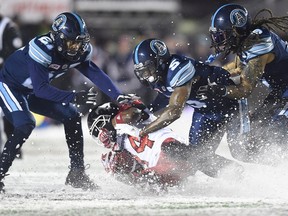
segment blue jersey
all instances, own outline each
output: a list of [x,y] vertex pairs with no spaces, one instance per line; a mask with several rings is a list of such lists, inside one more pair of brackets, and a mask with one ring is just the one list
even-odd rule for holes
[[227,85],[233,85],[230,75],[227,71],[220,67],[210,66],[203,63],[187,57],[178,55],[172,55],[172,57],[167,74],[164,81],[160,81],[152,85],[152,88],[157,91],[169,98],[173,92],[175,88],[182,86],[186,84],[191,81],[194,77],[198,77],[199,79],[197,82],[193,83],[190,95],[186,103],[194,108],[198,111],[202,113],[220,113],[224,114],[234,112],[238,105],[238,101],[230,99],[226,97],[216,97],[218,96],[209,97],[204,100],[200,100],[196,96],[197,91],[199,87],[204,85],[208,85],[208,79],[211,83],[215,82],[216,84]]
[[286,41],[284,41],[276,34],[263,27],[254,30],[251,34],[257,34],[260,40],[251,47],[248,51],[244,51],[240,57],[239,55],[241,61],[245,64],[251,59],[265,54],[272,53],[275,55],[275,59],[270,63],[266,65],[262,78],[266,80],[272,89],[284,90],[288,88],[288,75],[287,71],[288,65],[288,45]]
[[113,99],[117,98],[120,92],[114,85],[108,76],[91,61],[90,60],[92,52],[92,46],[90,44],[88,49],[82,55],[79,60],[72,62],[62,57],[57,51],[52,40],[50,33],[36,37],[30,41],[28,45],[18,50],[8,57],[0,74],[0,81],[7,84],[11,88],[20,91],[25,94],[33,93],[38,97],[57,102],[68,103],[72,101],[75,96],[75,93],[58,89],[50,85],[50,82],[54,79],[66,73],[68,69],[75,68],[92,81],[96,86]]

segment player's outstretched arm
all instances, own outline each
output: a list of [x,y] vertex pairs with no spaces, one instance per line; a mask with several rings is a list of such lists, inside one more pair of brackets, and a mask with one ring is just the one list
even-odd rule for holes
[[147,125],[141,130],[140,135],[140,136],[144,136],[150,133],[154,132],[167,126],[176,120],[180,117],[184,108],[186,102],[190,94],[192,82],[192,79],[190,82],[183,86],[175,88],[175,89],[170,98],[168,106],[161,110],[158,115],[156,120]]

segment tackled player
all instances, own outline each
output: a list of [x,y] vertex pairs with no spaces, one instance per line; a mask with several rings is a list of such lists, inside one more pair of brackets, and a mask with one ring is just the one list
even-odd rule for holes
[[197,170],[202,171],[212,177],[218,177],[223,168],[232,165],[242,172],[242,167],[235,162],[217,155],[214,160],[226,161],[221,168],[212,163],[208,164],[203,162],[193,151],[192,146],[184,144],[176,139],[180,137],[167,127],[141,137],[139,135],[140,130],[146,125],[155,120],[155,116],[135,107],[135,104],[129,107],[118,106],[112,103],[106,103],[93,109],[88,116],[88,125],[91,136],[101,145],[111,150],[102,155],[102,162],[107,172],[112,174],[116,179],[130,185],[139,186],[143,189],[147,189],[154,192],[159,192],[166,189],[171,186],[178,186],[188,177],[195,174]]

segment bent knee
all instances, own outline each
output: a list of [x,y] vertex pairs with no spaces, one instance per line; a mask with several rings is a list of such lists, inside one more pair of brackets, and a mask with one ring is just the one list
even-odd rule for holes
[[14,131],[14,132],[18,133],[16,132],[21,132],[23,134],[28,137],[32,132],[35,127],[35,123],[28,123],[26,124],[25,124],[15,128]]

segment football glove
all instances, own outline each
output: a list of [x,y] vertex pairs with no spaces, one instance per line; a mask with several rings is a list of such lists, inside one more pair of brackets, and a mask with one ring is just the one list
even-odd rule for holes
[[83,90],[79,92],[75,93],[74,101],[73,102],[78,105],[92,104],[96,105],[97,99],[97,93],[93,92],[93,87],[91,88],[87,91]]
[[119,104],[120,111],[123,111],[129,109],[130,107],[134,107],[139,109],[143,111],[143,110],[147,109],[146,105],[141,101],[140,97],[135,94],[123,94],[118,96],[117,101]]
[[208,78],[208,85],[200,86],[198,90],[197,91],[197,98],[201,99],[199,100],[203,100],[208,99],[206,98],[210,96],[219,97],[225,97],[227,95],[227,91],[226,86],[222,85],[219,85],[214,82],[212,84]]

